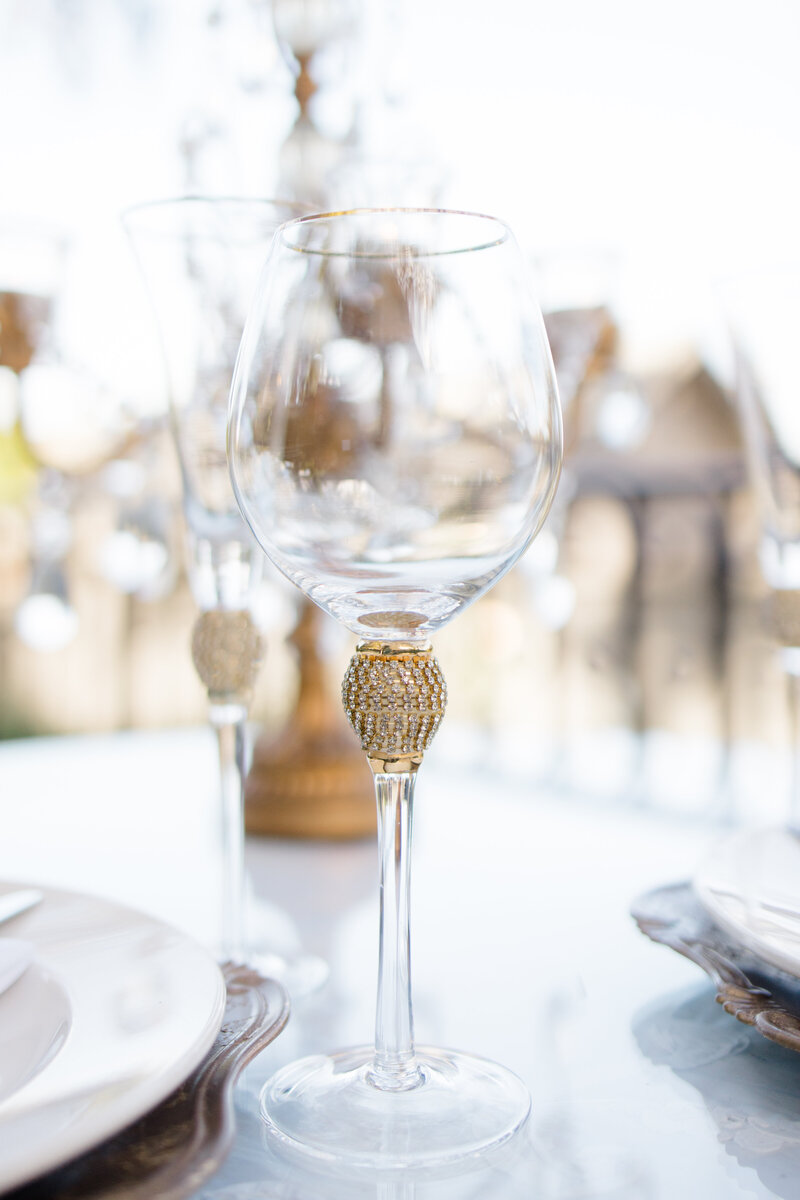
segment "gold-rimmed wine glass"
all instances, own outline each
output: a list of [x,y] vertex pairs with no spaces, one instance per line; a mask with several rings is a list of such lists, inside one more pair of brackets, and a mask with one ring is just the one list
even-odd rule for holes
[[483,594],[518,560],[543,523],[556,490],[562,451],[561,419],[554,370],[540,312],[529,290],[519,246],[505,223],[488,216],[431,209],[368,209],[313,216],[289,222],[276,233],[247,322],[232,386],[228,449],[233,486],[243,514],[268,556],[291,581],[360,639],[343,684],[343,704],[375,776],[380,866],[380,941],[375,1044],[304,1059],[280,1069],[262,1090],[261,1109],[269,1130],[284,1146],[326,1164],[392,1172],[452,1162],[481,1153],[507,1140],[526,1120],[531,1098],[513,1071],[471,1054],[415,1045],[410,982],[409,885],[413,796],[418,769],[445,712],[446,686],[429,639]]

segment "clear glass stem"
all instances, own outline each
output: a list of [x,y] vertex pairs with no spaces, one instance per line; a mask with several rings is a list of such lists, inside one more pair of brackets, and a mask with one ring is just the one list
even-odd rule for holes
[[240,963],[245,961],[244,898],[244,785],[247,767],[247,708],[244,704],[212,704],[209,711],[210,722],[217,735],[219,757],[221,804],[222,892],[222,960]]
[[791,758],[788,827],[793,834],[800,834],[800,675],[790,667],[787,671],[787,677],[790,747]]
[[417,1191],[415,1182],[405,1182],[385,1181],[376,1183],[376,1200],[412,1200],[416,1197]]
[[410,859],[415,771],[399,773],[375,773],[375,785],[378,819],[378,844],[380,860],[380,939],[374,1059],[368,1073],[369,1080],[381,1090],[402,1091],[417,1087],[424,1079],[415,1057],[410,968]]

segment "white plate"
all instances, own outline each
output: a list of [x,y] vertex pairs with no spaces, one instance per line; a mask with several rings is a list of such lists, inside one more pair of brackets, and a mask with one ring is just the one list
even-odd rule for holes
[[769,963],[800,978],[800,839],[782,828],[738,832],[720,842],[701,865],[693,880],[694,891],[709,915],[731,936]]
[[[221,971],[209,953],[190,938],[155,919],[109,901],[70,892],[45,890],[42,904],[5,925],[3,933],[30,940],[36,948],[36,961],[0,998],[0,1191],[22,1184],[93,1147],[131,1123],[165,1098],[198,1066],[214,1042],[221,1025],[225,1004],[225,986]],[[20,885],[0,885],[0,893]]]

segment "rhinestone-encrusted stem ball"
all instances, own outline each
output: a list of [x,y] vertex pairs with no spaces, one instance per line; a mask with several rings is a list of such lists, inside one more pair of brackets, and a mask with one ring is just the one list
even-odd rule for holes
[[219,702],[234,699],[245,699],[250,696],[264,653],[264,642],[250,614],[243,610],[212,610],[199,614],[192,632],[192,659],[198,674],[208,691],[210,698]]
[[781,646],[796,647],[800,645],[800,590],[792,589],[777,589],[770,592],[766,598],[764,605],[765,624],[769,635]]
[[391,759],[420,755],[428,748],[441,722],[446,707],[447,689],[440,667],[430,650],[392,651],[360,647],[351,659],[342,686],[342,698],[345,712],[367,755],[374,758]]

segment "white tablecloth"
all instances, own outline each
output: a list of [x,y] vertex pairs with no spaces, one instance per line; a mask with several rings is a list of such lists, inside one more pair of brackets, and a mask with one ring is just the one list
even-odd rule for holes
[[[697,967],[641,935],[628,914],[633,898],[657,885],[687,878],[723,830],[690,814],[640,809],[631,802],[583,799],[473,770],[459,774],[432,751],[419,777],[414,839],[412,953],[417,1040],[470,1050],[507,1064],[525,1079],[533,1095],[533,1117],[511,1153],[477,1173],[393,1185],[305,1177],[271,1151],[257,1117],[259,1088],[274,1068],[302,1054],[371,1040],[377,952],[377,857],[371,840],[344,844],[251,840],[248,846],[251,938],[267,950],[321,954],[331,966],[327,984],[312,996],[295,1000],[288,1028],[246,1071],[237,1089],[237,1141],[224,1166],[197,1195],[209,1200],[365,1197],[440,1200],[587,1197],[729,1200],[733,1197],[800,1197],[800,1057],[769,1042],[720,1010],[710,983]],[[31,881],[96,892],[160,915],[213,946],[219,928],[215,745],[203,729],[0,743],[0,879]],[[584,1190],[573,1188],[576,1160],[585,1165]]]

